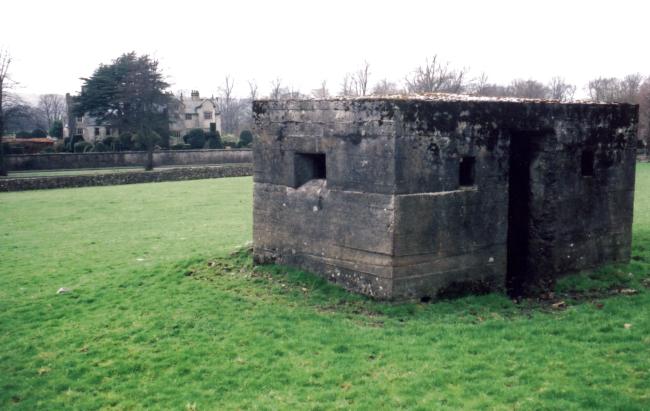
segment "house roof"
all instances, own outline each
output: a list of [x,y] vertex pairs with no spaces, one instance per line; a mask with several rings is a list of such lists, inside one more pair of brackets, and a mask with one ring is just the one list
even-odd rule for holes
[[111,126],[110,122],[107,121],[103,122],[98,122],[97,118],[86,114],[85,116],[84,114],[84,119],[83,126],[90,127],[97,127],[102,126],[106,127],[107,126]]
[[11,144],[32,143],[41,144],[54,144],[55,141],[49,138],[20,138],[22,139],[17,139],[7,140],[6,142],[10,143]]
[[199,109],[204,103],[209,101],[210,102],[215,106],[215,109],[217,107],[216,102],[215,102],[210,99],[202,99],[198,101],[194,100],[183,100],[182,103],[184,107],[184,113],[187,114],[195,114],[197,109]]

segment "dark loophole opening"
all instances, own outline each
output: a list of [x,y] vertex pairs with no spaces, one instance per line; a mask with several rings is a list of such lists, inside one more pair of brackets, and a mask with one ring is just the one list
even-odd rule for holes
[[590,177],[594,175],[594,152],[590,150],[584,150],[581,155],[581,175],[584,177]]
[[294,161],[295,183],[296,188],[301,186],[311,180],[318,179],[326,179],[326,156],[322,153],[296,153]]
[[420,297],[420,302],[426,304],[431,302],[432,300],[433,299],[429,296],[427,295]]
[[475,157],[462,157],[461,159],[459,171],[459,186],[473,186],[475,182]]

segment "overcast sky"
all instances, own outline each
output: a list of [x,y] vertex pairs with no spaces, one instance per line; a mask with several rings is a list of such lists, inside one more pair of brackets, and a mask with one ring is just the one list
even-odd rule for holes
[[634,72],[650,75],[650,1],[609,0],[475,1],[444,1],[378,0],[365,2],[349,0],[303,1],[262,0],[200,1],[70,1],[3,0],[0,46],[9,49],[15,59],[11,71],[23,94],[78,92],[81,77],[89,76],[100,63],[107,63],[126,51],[149,54],[158,60],[173,89],[199,89],[203,95],[217,94],[226,73],[235,78],[235,93],[242,96],[248,93],[247,80],[256,79],[262,94],[269,93],[271,80],[279,76],[286,85],[307,93],[326,79],[331,92],[338,92],[343,74],[355,70],[366,59],[371,65],[371,82],[384,78],[398,82],[433,53],[456,66],[469,68],[473,77],[485,72],[491,82],[507,83],[514,78],[534,78],[545,82],[557,74],[577,85],[580,94],[587,80],[599,76],[621,76]]

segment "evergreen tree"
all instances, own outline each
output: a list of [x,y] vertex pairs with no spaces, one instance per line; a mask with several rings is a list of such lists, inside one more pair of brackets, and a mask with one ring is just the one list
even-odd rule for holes
[[61,120],[57,120],[53,121],[49,131],[50,136],[59,139],[63,137],[63,124]]
[[153,150],[158,142],[166,140],[169,134],[169,127],[166,108],[171,96],[166,90],[170,85],[163,80],[163,74],[159,71],[158,63],[147,55],[139,56],[133,52],[121,55],[109,65],[100,65],[90,78],[84,78],[81,94],[75,98],[74,110],[76,115],[80,116],[86,113],[96,118],[99,122],[108,124],[124,133],[130,133],[138,136],[138,142],[148,151],[146,169],[153,169]]

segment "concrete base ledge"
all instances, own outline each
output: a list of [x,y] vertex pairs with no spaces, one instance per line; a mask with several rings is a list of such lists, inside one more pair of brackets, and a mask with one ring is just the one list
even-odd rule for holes
[[104,186],[130,184],[204,179],[215,178],[245,176],[251,176],[253,172],[252,164],[239,165],[201,166],[176,168],[147,171],[141,170],[129,172],[124,172],[89,175],[81,175],[21,178],[0,178],[0,192],[18,191],[95,186]]

